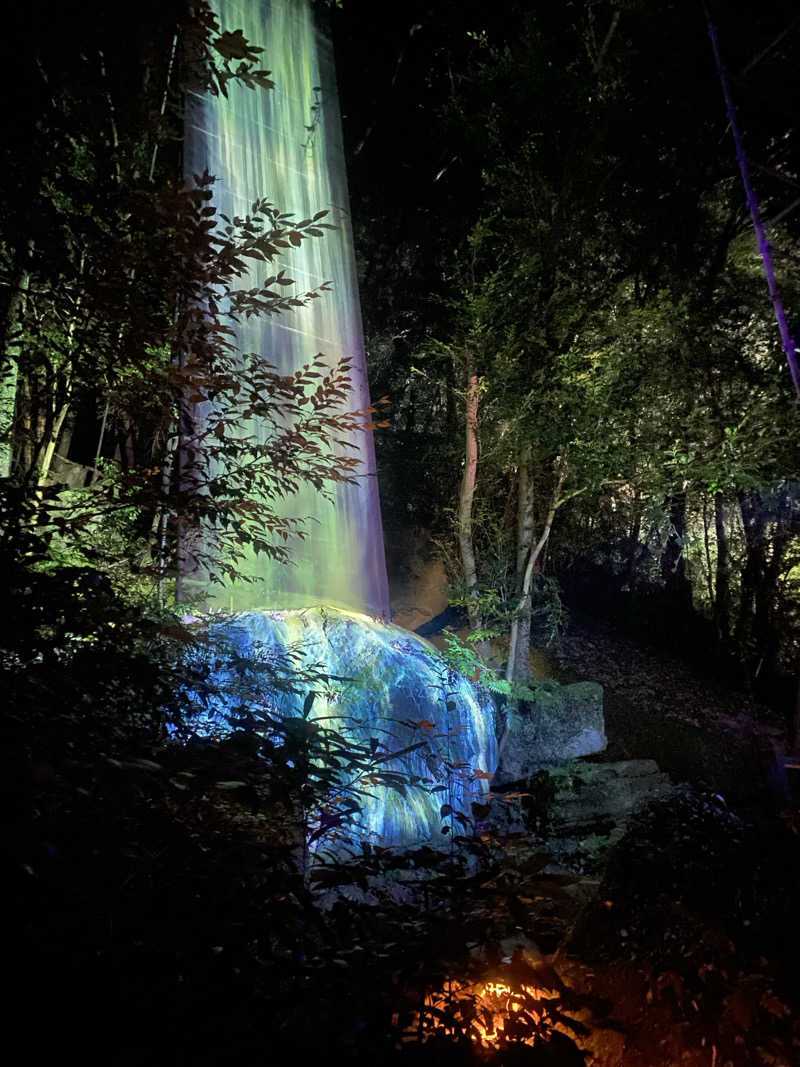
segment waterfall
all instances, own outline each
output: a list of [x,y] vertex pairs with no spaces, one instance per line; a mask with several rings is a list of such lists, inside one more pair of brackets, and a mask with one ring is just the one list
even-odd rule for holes
[[[236,329],[239,352],[256,353],[287,376],[323,353],[331,366],[344,356],[351,362],[349,409],[364,410],[369,402],[338,100],[331,41],[317,27],[308,0],[212,0],[222,30],[241,29],[250,43],[263,48],[263,65],[271,71],[272,90],[250,89],[230,81],[227,98],[188,93],[184,157],[186,178],[208,171],[214,178],[214,203],[221,214],[246,217],[255,201],[264,198],[300,220],[327,209],[325,221],[336,226],[322,238],[304,241],[281,261],[267,264],[252,260],[252,271],[236,287],[253,288],[283,267],[302,293],[330,281],[333,289],[295,314],[243,320]],[[211,607],[233,612],[256,608],[299,608],[322,603],[388,618],[388,592],[372,438],[369,432],[354,431],[351,442],[360,461],[357,483],[333,485],[334,503],[308,485],[277,503],[286,517],[305,519],[305,538],[291,537],[286,546],[292,561],[290,567],[251,553],[240,569],[255,582],[237,582],[221,587],[197,574],[184,574],[185,586]],[[264,442],[266,428],[254,423],[238,428]]]
[[[309,486],[284,500],[285,517],[308,517],[307,536],[287,542],[292,567],[253,554],[240,568],[256,582],[237,581],[222,587],[205,579],[198,568],[183,573],[186,584],[209,608],[228,613],[204,618],[209,669],[218,693],[191,722],[195,730],[218,737],[242,722],[230,708],[248,708],[251,721],[262,711],[261,724],[249,727],[269,738],[264,716],[302,716],[308,695],[314,700],[312,719],[335,720],[337,730],[355,745],[386,744],[385,769],[426,781],[426,789],[367,787],[357,824],[370,839],[393,845],[424,841],[449,842],[441,822],[457,810],[456,831],[469,824],[472,803],[485,795],[497,752],[491,697],[452,670],[423,640],[388,623],[388,593],[372,437],[357,431],[352,441],[362,461],[356,484],[335,484],[333,503]],[[350,360],[352,391],[347,408],[363,410],[369,401],[339,114],[331,43],[315,24],[308,0],[213,0],[222,30],[241,30],[250,43],[264,48],[264,67],[270,69],[274,90],[254,90],[229,83],[229,98],[188,94],[184,167],[187,178],[206,171],[215,177],[214,202],[220,214],[245,217],[262,197],[301,220],[326,209],[336,229],[292,249],[285,262],[256,262],[241,288],[255,288],[283,267],[302,293],[330,280],[333,290],[291,316],[252,318],[237,325],[238,351],[257,354],[287,376],[309,363],[321,352],[333,367],[342,356]],[[232,702],[225,695],[237,673],[229,664],[292,656],[297,648],[302,668],[319,668],[336,683],[320,692],[240,694],[234,684]],[[236,429],[263,442],[269,429],[252,422]],[[214,530],[198,531],[212,549]],[[408,757],[390,757],[411,747]]]
[[[206,627],[207,643],[198,662],[221,664],[213,673],[215,694],[192,720],[192,728],[201,734],[223,737],[245,712],[259,735],[275,739],[269,720],[291,720],[302,716],[310,692],[316,696],[308,718],[311,727],[333,728],[347,744],[368,749],[380,745],[378,769],[426,783],[423,789],[399,781],[395,787],[375,783],[371,770],[354,770],[347,757],[337,753],[337,783],[356,781],[360,810],[351,828],[353,834],[380,845],[449,844],[453,834],[468,833],[474,822],[472,803],[483,801],[498,757],[492,696],[449,667],[432,647],[418,636],[393,625],[351,612],[322,607],[298,611],[248,611]],[[271,671],[282,665],[290,665],[290,687],[276,685]],[[297,685],[296,668],[316,676]],[[254,662],[255,670],[241,669]],[[408,754],[389,758],[410,748]]]

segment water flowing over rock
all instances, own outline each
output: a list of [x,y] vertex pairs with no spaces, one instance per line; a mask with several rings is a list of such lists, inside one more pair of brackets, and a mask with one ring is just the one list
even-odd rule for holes
[[[354,428],[349,440],[328,444],[332,468],[339,452],[359,458],[357,477],[328,486],[328,493],[298,477],[293,491],[271,495],[264,505],[303,528],[284,543],[291,567],[244,546],[238,568],[244,580],[218,583],[199,561],[214,555],[216,532],[210,524],[184,533],[180,553],[181,594],[205,611],[227,610],[231,615],[212,614],[205,624],[213,667],[207,694],[222,688],[192,722],[198,732],[219,735],[238,727],[269,731],[265,716],[300,718],[305,714],[375,753],[380,771],[393,770],[427,780],[429,791],[364,779],[360,832],[369,839],[389,845],[444,841],[443,819],[452,833],[464,827],[451,811],[470,817],[470,802],[485,795],[497,759],[492,699],[456,673],[421,638],[375,620],[390,615],[372,434]],[[373,410],[370,406],[332,45],[308,0],[211,0],[222,30],[240,30],[251,44],[262,47],[274,89],[256,92],[232,79],[222,95],[186,93],[184,165],[187,182],[207,171],[214,176],[213,205],[229,220],[248,218],[263,197],[304,224],[313,239],[296,241],[272,263],[253,258],[240,287],[261,290],[279,269],[296,281],[298,314],[242,317],[231,323],[233,342],[243,366],[265,364],[287,377],[323,356],[328,369],[347,360],[350,386],[342,410]],[[248,412],[236,427],[243,448],[230,464],[248,463],[248,448],[268,448],[273,428],[265,417]],[[217,400],[189,401],[187,417],[198,440]],[[383,754],[414,748],[390,761]],[[297,685],[298,670],[314,675]]]
[[[441,810],[445,804],[471,821],[471,803],[484,799],[497,759],[494,706],[490,695],[453,670],[431,646],[412,633],[362,614],[323,607],[289,611],[248,611],[208,624],[209,662],[215,665],[215,682],[228,692],[228,700],[214,698],[193,722],[199,733],[223,735],[231,730],[231,721],[246,719],[250,699],[281,716],[302,716],[310,689],[314,690],[311,717],[334,727],[355,743],[369,744],[374,737],[391,753],[422,743],[422,747],[382,765],[427,780],[428,790],[366,785],[358,834],[380,845],[444,844],[450,839],[441,826],[453,820]],[[237,665],[248,662],[274,669],[309,670],[315,680],[289,691],[271,682],[269,669],[257,669],[254,676],[263,680],[258,694],[243,688]],[[468,824],[457,819],[450,833],[469,831]],[[257,715],[251,728],[258,729]]]

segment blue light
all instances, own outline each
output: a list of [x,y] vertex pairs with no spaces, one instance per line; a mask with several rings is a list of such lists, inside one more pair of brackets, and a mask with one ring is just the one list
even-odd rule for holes
[[[313,607],[299,612],[250,611],[208,625],[207,663],[211,666],[211,694],[190,723],[199,734],[220,737],[240,726],[268,735],[264,714],[282,721],[307,717],[308,721],[337,731],[350,742],[376,749],[379,769],[424,781],[425,789],[407,787],[399,777],[393,787],[369,781],[368,773],[359,785],[358,835],[380,845],[446,844],[450,833],[470,832],[472,802],[480,802],[489,788],[487,777],[474,778],[475,771],[494,772],[497,756],[493,704],[490,695],[453,670],[426,641],[400,628],[354,612]],[[445,803],[465,817],[460,820],[440,816]],[[414,750],[384,762],[380,757],[415,746]]]

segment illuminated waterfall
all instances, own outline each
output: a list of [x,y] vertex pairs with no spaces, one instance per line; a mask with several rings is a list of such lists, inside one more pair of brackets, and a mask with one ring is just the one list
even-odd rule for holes
[[[253,263],[252,271],[236,287],[253,288],[283,267],[302,293],[330,281],[333,290],[293,314],[243,320],[238,329],[237,343],[241,352],[256,353],[287,375],[323,353],[332,365],[343,356],[351,360],[349,409],[368,408],[369,400],[332,45],[316,26],[307,0],[212,0],[223,30],[241,29],[249,42],[264,48],[263,61],[276,85],[273,90],[249,89],[232,82],[228,86],[229,98],[188,94],[184,167],[187,177],[207,171],[215,177],[214,202],[221,214],[245,217],[256,200],[264,198],[299,220],[327,209],[326,221],[338,227],[287,252],[286,262]],[[287,545],[294,566],[284,566],[253,554],[241,569],[258,581],[221,588],[194,574],[184,574],[184,586],[211,606],[234,612],[251,608],[295,608],[324,603],[388,618],[388,593],[372,438],[368,432],[355,431],[352,440],[361,462],[357,485],[334,485],[335,505],[309,486],[281,503],[286,516],[307,519],[305,540],[295,537]],[[264,441],[257,424],[240,428]]]
[[[187,587],[209,606],[232,615],[205,621],[213,667],[221,693],[235,673],[228,664],[296,653],[303,668],[321,667],[338,684],[335,692],[316,693],[313,716],[335,720],[354,744],[371,745],[374,738],[386,739],[390,751],[414,746],[414,753],[384,766],[428,781],[429,791],[374,788],[362,807],[359,826],[373,840],[396,845],[451,839],[441,834],[443,803],[469,816],[471,802],[486,793],[497,750],[491,699],[467,679],[453,672],[423,640],[388,623],[388,593],[372,439],[366,432],[353,437],[363,462],[357,485],[337,485],[335,506],[310,487],[285,500],[286,516],[310,518],[307,539],[288,542],[293,566],[278,565],[262,556],[250,558],[243,569],[258,580],[217,587],[196,571],[183,574]],[[332,291],[291,316],[246,319],[237,329],[240,352],[255,353],[288,375],[323,352],[333,365],[343,355],[352,361],[350,410],[369,407],[359,305],[331,42],[315,26],[307,0],[213,0],[223,30],[241,29],[251,43],[262,47],[275,89],[255,91],[229,84],[230,98],[190,95],[187,101],[185,168],[187,177],[207,171],[215,177],[214,202],[228,217],[247,216],[253,202],[262,197],[301,220],[326,209],[337,228],[292,250],[285,263],[253,263],[252,273],[239,284],[252,289],[283,266],[303,292],[331,280]],[[192,723],[199,732],[224,733],[239,721],[223,693],[216,701],[206,701]],[[305,694],[277,691],[254,695],[249,705],[291,718],[303,713]],[[244,435],[266,440],[254,424],[241,427]]]
[[[310,691],[316,695],[308,715],[310,726],[333,727],[352,745],[380,745],[380,769],[427,782],[427,787],[373,785],[368,771],[360,782],[361,809],[354,828],[355,834],[382,845],[451,842],[450,834],[468,833],[473,821],[471,803],[484,799],[498,757],[492,696],[449,667],[432,647],[418,636],[393,625],[351,612],[317,607],[303,611],[248,611],[208,627],[209,661],[227,664],[213,672],[217,698],[207,702],[192,724],[201,734],[227,733],[246,708],[254,729],[268,737],[274,736],[264,718],[293,719],[303,714]],[[291,662],[292,688],[276,685],[267,667]],[[341,781],[359,777],[343,758]],[[295,670],[309,671],[318,677],[295,684]],[[382,757],[408,748],[413,751],[397,759]],[[251,673],[242,671],[242,663],[261,664]],[[453,820],[450,810],[462,813]]]

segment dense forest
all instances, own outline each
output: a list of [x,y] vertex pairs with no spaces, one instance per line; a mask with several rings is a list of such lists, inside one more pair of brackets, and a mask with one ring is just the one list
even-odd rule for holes
[[[237,359],[229,323],[237,316],[299,316],[326,288],[303,290],[278,263],[305,241],[325,241],[325,215],[300,220],[267,189],[247,219],[220,220],[212,203],[214,175],[183,175],[184,102],[188,93],[273,92],[269,57],[281,41],[248,41],[236,26],[221,26],[205,0],[144,0],[121,19],[106,3],[34,0],[11,13],[0,49],[9,92],[0,181],[0,547],[8,626],[2,640],[5,876],[27,947],[13,965],[20,1013],[31,1010],[33,1059],[69,1050],[113,1065],[307,1063],[331,1055],[349,1062],[538,1063],[791,1065],[800,1041],[791,971],[799,933],[792,898],[800,857],[790,786],[776,796],[758,767],[741,811],[721,797],[713,770],[643,815],[605,865],[552,873],[543,846],[517,834],[509,847],[463,818],[457,849],[398,854],[362,841],[354,863],[308,863],[311,844],[347,830],[362,788],[406,788],[337,733],[270,719],[268,691],[304,692],[309,714],[319,680],[292,664],[252,680],[253,704],[224,741],[198,737],[193,725],[218,685],[181,585],[186,546],[203,523],[218,532],[203,566],[217,579],[233,578],[246,550],[292,566],[282,500],[300,482],[324,493],[355,474],[352,459],[330,460],[330,443],[363,426],[374,436],[389,562],[410,545],[446,569],[453,663],[502,691],[499,703],[531,696],[531,649],[569,659],[571,625],[602,626],[606,660],[633,643],[655,657],[669,696],[673,662],[765,718],[784,753],[793,750],[800,650],[800,464],[797,400],[752,216],[762,222],[789,331],[800,332],[797,16],[789,0],[772,0],[748,12],[679,1],[581,0],[557,5],[410,0],[377,13],[367,0],[316,4],[335,45],[371,388],[380,415],[347,408],[348,365],[315,365],[290,377]],[[452,992],[502,962],[536,995],[500,1043],[488,1042],[475,997]],[[236,426],[254,412],[273,428],[240,465]],[[268,286],[242,288],[250,259],[275,265]],[[214,397],[215,414],[198,437],[191,406]],[[357,784],[332,817],[345,766]],[[538,833],[535,783],[521,805]],[[720,78],[726,72],[736,111],[727,109]],[[722,67],[717,67],[708,26],[715,24]]]
[[[353,138],[351,166],[374,389],[394,400],[393,433],[378,436],[385,521],[390,527],[417,523],[451,539],[452,580],[470,604],[474,622],[507,632],[519,607],[526,562],[536,554],[527,592],[544,635],[554,624],[552,575],[572,602],[720,660],[749,682],[795,671],[796,446],[794,394],[771,307],[703,12],[685,4],[668,4],[658,13],[635,4],[545,11],[505,5],[494,13],[462,6],[434,15],[421,5],[396,17],[397,67],[381,52],[369,102],[345,99],[345,130]],[[790,321],[796,313],[796,153],[788,9],[775,4],[756,13],[719,12],[719,34],[753,179]],[[474,500],[458,483],[465,458],[464,425],[475,421],[478,450]],[[388,176],[374,183],[375,159],[387,160]],[[408,122],[409,106],[437,121]],[[356,32],[362,12],[351,7],[349,32]],[[348,66],[342,61],[339,75],[347,91]]]

